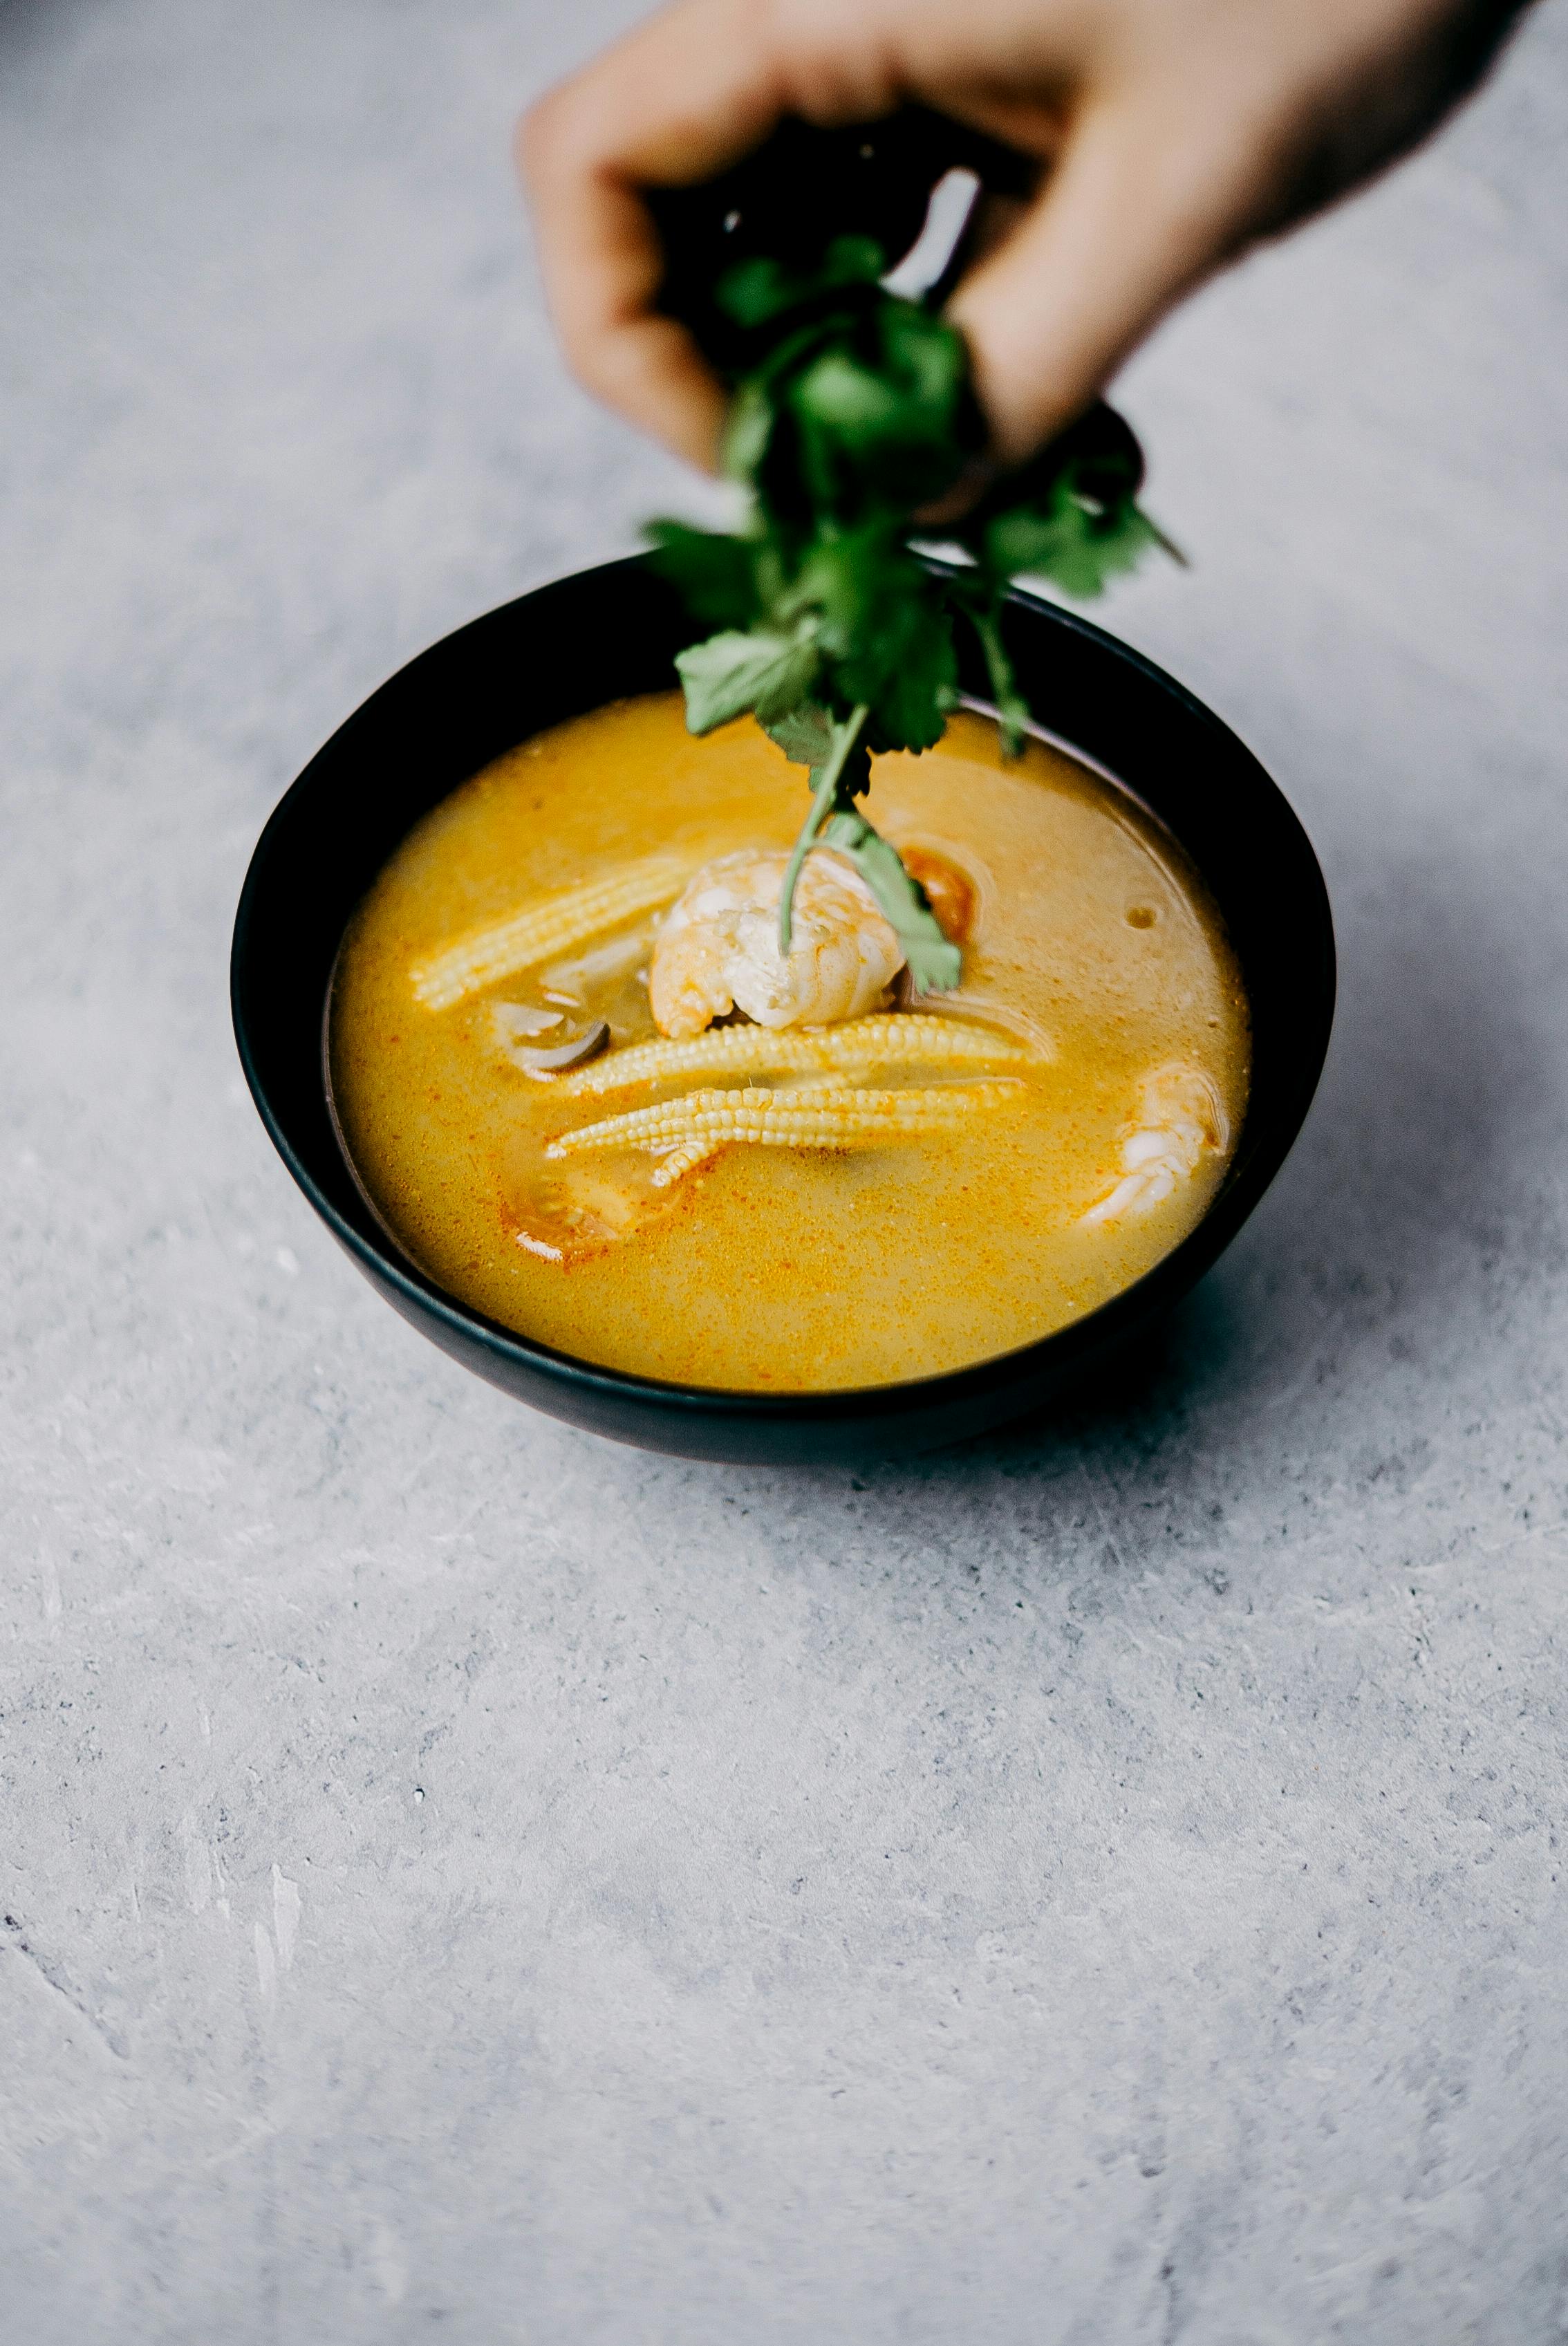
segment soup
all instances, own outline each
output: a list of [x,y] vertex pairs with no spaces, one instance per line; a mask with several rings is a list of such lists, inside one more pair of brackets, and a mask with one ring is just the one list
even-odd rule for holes
[[542,734],[493,763],[424,818],[382,872],[344,935],[331,1005],[330,1065],[336,1114],[360,1183],[401,1248],[448,1291],[488,1318],[560,1352],[620,1371],[704,1387],[784,1392],[858,1388],[928,1376],[1010,1352],[1078,1319],[1143,1275],[1199,1221],[1224,1174],[1247,1102],[1249,1034],[1240,977],[1216,913],[1176,846],[1131,796],[1039,742],[1006,763],[989,719],[960,713],[936,750],[875,759],[871,808],[963,954],[956,991],[914,995],[893,933],[848,859],[814,847],[800,872],[789,960],[777,953],[778,901],[805,778],[748,719],[694,740],[675,692],[619,702]]

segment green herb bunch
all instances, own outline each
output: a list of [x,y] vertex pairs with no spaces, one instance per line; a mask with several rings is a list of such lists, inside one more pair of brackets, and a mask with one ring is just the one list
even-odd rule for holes
[[[933,747],[959,699],[956,623],[968,624],[978,638],[1008,753],[1016,754],[1030,713],[1014,682],[1002,632],[1004,589],[1021,573],[1043,576],[1074,597],[1093,597],[1163,538],[1135,501],[1144,469],[1137,443],[1120,417],[1100,405],[1025,466],[993,484],[957,521],[922,527],[918,517],[948,495],[983,455],[986,436],[962,337],[931,309],[884,289],[885,254],[871,239],[844,237],[809,274],[759,258],[737,264],[716,287],[717,304],[738,332],[725,469],[750,493],[747,525],[733,536],[662,521],[650,529],[658,565],[711,634],[678,656],[690,730],[700,735],[750,711],[791,760],[810,768],[812,801],[787,872],[780,903],[779,950],[788,954],[795,881],[811,843],[831,844],[856,863],[901,940],[915,986],[935,992],[958,984],[961,955],[939,927],[922,890],[855,804],[869,788],[871,753]],[[939,573],[919,559],[913,541],[935,537],[963,549],[968,564]]]

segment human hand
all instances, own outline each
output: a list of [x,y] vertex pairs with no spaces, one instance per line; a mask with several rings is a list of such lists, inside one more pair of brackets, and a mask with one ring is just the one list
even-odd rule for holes
[[728,397],[685,329],[656,310],[664,260],[643,189],[697,183],[738,162],[789,114],[823,127],[871,121],[920,101],[1039,159],[1041,191],[959,285],[947,313],[964,331],[999,457],[1022,459],[1074,416],[1173,302],[1252,243],[1302,219],[1410,148],[1478,78],[1512,25],[1522,0],[677,0],[538,103],[520,126],[519,161],[532,199],[549,299],[568,360],[585,386],[684,456],[714,468]]

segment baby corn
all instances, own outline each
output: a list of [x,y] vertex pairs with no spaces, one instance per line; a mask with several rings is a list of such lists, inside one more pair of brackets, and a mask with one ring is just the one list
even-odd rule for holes
[[672,899],[687,877],[687,867],[677,859],[661,855],[619,871],[609,877],[538,900],[500,922],[472,931],[412,965],[410,974],[415,998],[428,1010],[444,1010],[497,980],[571,951],[596,935]]
[[637,1148],[666,1156],[655,1182],[662,1187],[720,1148],[735,1143],[790,1148],[830,1148],[889,1142],[952,1128],[972,1113],[1001,1106],[1017,1094],[1018,1083],[1003,1078],[970,1084],[879,1091],[827,1086],[779,1094],[765,1089],[699,1090],[672,1101],[623,1113],[560,1135],[543,1152],[555,1160],[596,1149]]
[[874,1015],[827,1028],[780,1032],[756,1025],[711,1028],[695,1038],[657,1041],[616,1052],[563,1080],[557,1088],[568,1096],[601,1096],[644,1083],[655,1083],[689,1075],[732,1073],[774,1075],[800,1070],[842,1070],[905,1064],[989,1064],[1018,1062],[1028,1056],[1018,1043],[983,1027],[939,1015],[908,1013]]
[[663,1158],[650,1176],[651,1186],[658,1189],[670,1186],[718,1153],[724,1145],[723,1141],[704,1137],[687,1141]]

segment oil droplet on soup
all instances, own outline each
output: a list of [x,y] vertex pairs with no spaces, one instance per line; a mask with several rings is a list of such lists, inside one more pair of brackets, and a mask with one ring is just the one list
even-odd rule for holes
[[531,740],[460,788],[412,831],[354,914],[341,952],[330,1026],[334,1104],[360,1179],[401,1244],[446,1290],[490,1318],[571,1355],[640,1374],[729,1390],[844,1389],[921,1378],[1014,1350],[1083,1315],[1141,1276],[1196,1225],[1223,1178],[1247,1101],[1249,1030],[1237,969],[1213,907],[1177,849],[1130,797],[1039,743],[1009,765],[988,719],[960,714],[935,751],[875,760],[870,813],[909,859],[964,956],[961,988],[943,997],[911,996],[843,859],[825,861],[814,883],[828,917],[862,924],[851,978],[797,1004],[777,982],[726,1012],[728,963],[704,975],[698,1009],[657,1027],[648,985],[660,929],[687,959],[714,903],[734,967],[753,972],[780,862],[804,811],[803,777],[748,719],[696,741],[676,692],[616,703]]

